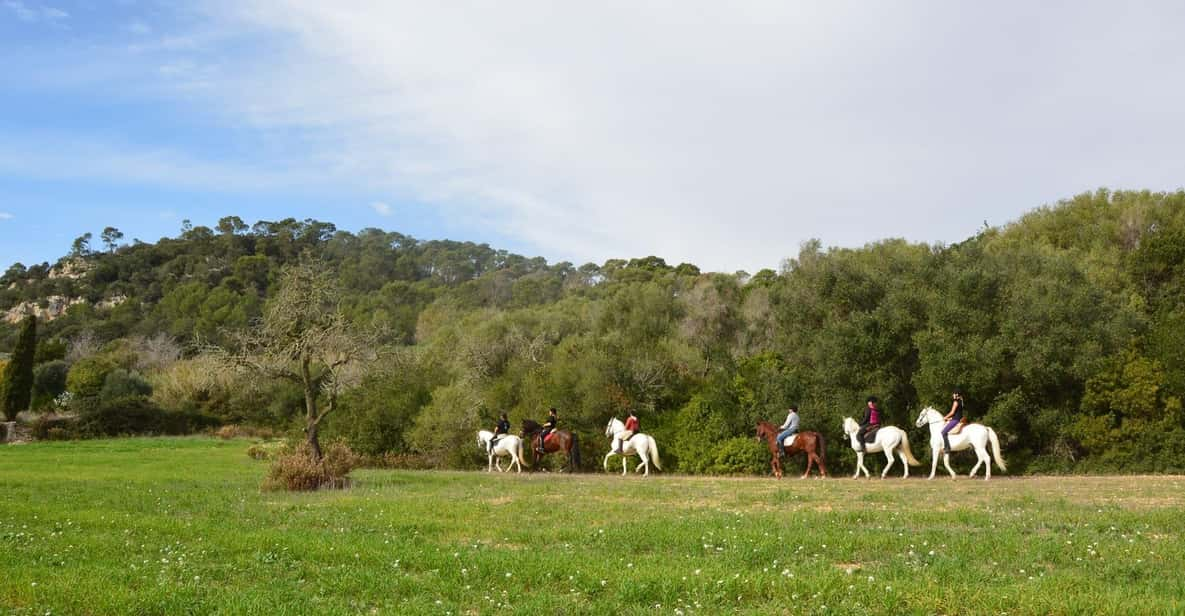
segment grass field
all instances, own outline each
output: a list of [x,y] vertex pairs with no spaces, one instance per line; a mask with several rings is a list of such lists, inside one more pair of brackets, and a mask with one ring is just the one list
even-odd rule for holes
[[969,481],[790,480],[586,475],[491,475],[475,472],[357,471],[355,487],[347,491],[289,495],[258,491],[265,466],[244,456],[248,442],[195,439],[112,440],[0,447],[0,609],[16,614],[355,613],[765,613],[1139,613],[1185,613],[1185,479],[1178,477],[1049,477]]

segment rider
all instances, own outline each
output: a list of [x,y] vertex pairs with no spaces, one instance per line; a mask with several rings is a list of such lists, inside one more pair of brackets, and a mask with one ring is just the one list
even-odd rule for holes
[[546,438],[551,432],[555,430],[558,424],[558,417],[557,410],[552,406],[549,410],[548,418],[544,423],[539,437],[538,452],[541,454],[545,454],[545,442]]
[[961,390],[955,389],[952,395],[952,406],[950,412],[944,416],[944,421],[948,422],[942,430],[941,434],[944,442],[944,453],[949,454],[952,450],[949,438],[949,432],[955,428],[964,418],[964,405],[963,396]]
[[632,438],[636,433],[640,431],[640,424],[636,415],[636,411],[631,409],[628,417],[625,423],[624,430],[616,435],[613,442],[613,452],[619,455],[623,455],[624,443]]
[[778,429],[782,431],[776,436],[776,442],[779,448],[781,457],[787,456],[784,445],[785,439],[797,433],[799,426],[798,406],[792,404],[788,410],[788,414],[786,420]]
[[502,412],[494,430],[493,436],[487,444],[487,453],[492,452],[497,440],[502,436],[509,434],[511,426],[506,412]]
[[867,433],[880,427],[881,421],[881,417],[878,398],[874,396],[869,396],[867,400],[867,404],[864,417],[860,424],[860,428],[857,434],[857,438],[861,451],[866,453],[866,448],[865,437]]

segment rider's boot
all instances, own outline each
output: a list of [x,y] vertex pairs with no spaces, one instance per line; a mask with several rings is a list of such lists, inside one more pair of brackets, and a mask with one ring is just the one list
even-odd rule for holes
[[953,451],[950,444],[948,435],[943,434],[943,438],[944,444],[944,448],[943,453],[948,455]]

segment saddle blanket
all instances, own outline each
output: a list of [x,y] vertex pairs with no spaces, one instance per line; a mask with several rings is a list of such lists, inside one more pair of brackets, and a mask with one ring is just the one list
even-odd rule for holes
[[555,438],[557,434],[556,431],[552,431],[552,432],[548,434],[544,440],[545,443],[549,443]]
[[783,444],[783,448],[789,448],[793,446],[797,438],[798,434],[794,434],[784,439]]
[[963,429],[968,423],[965,417],[947,434],[952,435],[956,435],[960,434]]

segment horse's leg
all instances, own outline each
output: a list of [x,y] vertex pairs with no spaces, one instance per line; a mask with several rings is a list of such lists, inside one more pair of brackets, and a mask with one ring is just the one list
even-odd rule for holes
[[881,477],[883,480],[886,477],[890,469],[894,463],[893,449],[889,447],[884,447],[883,452],[887,460],[886,465],[882,472]]
[[904,473],[903,478],[909,478],[909,464],[903,449],[898,451],[898,455],[904,468]]
[[935,478],[938,463],[939,449],[932,445],[931,458],[932,456],[932,469],[928,479],[931,480]]
[[815,457],[814,452],[807,450],[804,452],[806,453],[807,463],[806,468],[801,478],[804,479],[808,477],[810,473]]
[[615,454],[611,449],[606,455],[603,462],[604,471],[608,472],[608,465],[609,459]]
[[990,480],[991,476],[991,461],[985,443],[982,447],[977,444],[976,449],[977,456],[979,461],[976,465],[983,464],[985,471],[985,480]]
[[[984,462],[980,448],[977,445],[973,444],[973,447],[976,454],[977,460],[975,464],[972,468],[969,474],[969,478],[973,478],[976,474],[979,468]],[[990,464],[988,468],[990,470]]]
[[856,454],[857,456],[856,471],[853,477],[858,479],[860,476],[861,470],[863,467],[863,459],[864,455],[862,451],[857,450]]
[[949,463],[950,459],[950,454],[943,452],[943,462],[951,477],[953,478],[957,477],[956,473],[954,472]]

